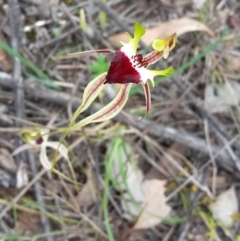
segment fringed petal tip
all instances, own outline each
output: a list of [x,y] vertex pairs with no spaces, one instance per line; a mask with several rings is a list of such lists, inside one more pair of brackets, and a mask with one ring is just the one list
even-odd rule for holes
[[128,32],[126,33],[128,36],[130,40],[130,42],[128,43],[122,43],[124,47],[125,46],[127,45],[130,44],[133,52],[135,54],[137,50],[139,42],[141,38],[145,33],[146,32],[144,27],[138,22],[135,22],[134,25],[134,36],[132,37]]

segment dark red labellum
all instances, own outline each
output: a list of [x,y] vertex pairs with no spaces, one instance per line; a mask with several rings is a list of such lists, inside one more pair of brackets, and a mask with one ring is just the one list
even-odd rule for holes
[[124,84],[131,83],[135,83],[137,84],[141,82],[140,77],[140,75],[132,65],[132,64],[129,58],[121,51],[116,51],[115,56],[114,56],[112,61],[108,72],[106,78],[105,85],[106,83],[111,84],[115,83]]
[[41,143],[42,145],[43,139],[42,137],[37,137],[39,138],[35,139],[36,144],[40,145]]

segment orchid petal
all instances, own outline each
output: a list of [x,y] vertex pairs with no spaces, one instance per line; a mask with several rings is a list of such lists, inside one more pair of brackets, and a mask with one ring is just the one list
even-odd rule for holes
[[103,90],[104,84],[106,80],[106,73],[103,73],[91,81],[87,86],[84,91],[82,103],[75,112],[72,118],[71,119],[69,126],[72,126],[74,122],[80,114],[82,112],[87,109],[90,105],[97,97],[102,90]]
[[128,36],[130,40],[130,42],[129,43],[125,43],[121,42],[123,45],[124,46],[120,49],[124,50],[124,48],[127,53],[128,51],[130,55],[132,54],[136,54],[136,53],[138,46],[139,42],[141,38],[145,33],[145,29],[144,28],[139,22],[135,22],[134,27],[134,35],[133,39],[129,33],[126,33]]
[[61,144],[59,147],[59,142],[55,141],[57,142],[53,141],[50,141],[46,143],[45,146],[48,147],[49,147],[55,150],[58,150],[63,157],[63,158],[67,160],[69,159],[68,154],[68,150],[64,144]]
[[82,127],[90,123],[97,122],[101,122],[106,121],[114,117],[115,116],[122,110],[126,103],[128,99],[130,90],[132,86],[132,82],[128,84],[122,85],[120,90],[115,98],[107,105],[95,113],[91,115],[74,125],[69,127],[67,131],[71,131]]
[[18,148],[14,150],[14,152],[10,155],[14,156],[24,151],[28,150],[32,148],[32,145],[28,144],[25,144],[18,147]]
[[143,59],[143,61],[147,63],[147,66],[151,65],[155,63],[163,57],[163,51],[152,51],[152,52],[146,55]]
[[170,51],[175,47],[177,36],[178,35],[174,34],[164,39],[155,39],[152,44],[152,48],[157,51],[164,51],[167,46],[169,47],[169,51]]
[[59,152],[62,157],[66,160],[70,171],[75,182],[77,183],[76,177],[68,155],[68,150],[66,146],[60,142],[52,141],[45,143],[46,148],[47,147],[49,147],[55,150],[56,150],[53,160],[51,166],[51,170],[58,174],[60,174],[61,173],[55,170],[54,171],[54,167],[56,163],[57,159],[55,156]]
[[174,74],[174,69],[171,67],[166,68],[168,69],[162,70],[147,70],[148,77],[152,82],[153,88],[154,86],[154,77],[157,76],[168,76],[172,74],[173,72]]
[[42,129],[41,134],[41,138],[43,139],[43,143],[47,142],[48,140],[49,134],[49,130],[45,128],[46,129]]
[[144,85],[143,83],[142,85],[144,89],[145,98],[146,102],[146,112],[145,116],[147,115],[150,109],[151,105],[151,94],[148,83],[147,81]]
[[152,82],[153,88],[154,86],[154,77],[157,76],[168,76],[174,72],[174,69],[171,67],[168,68],[164,70],[151,70],[144,68],[139,68],[140,78],[141,76],[141,82],[143,82],[144,84],[148,81],[146,80],[151,80]]
[[177,37],[176,38],[176,34],[173,35],[165,39],[155,39],[152,44],[152,46],[155,51],[152,52],[148,54],[144,57],[144,61],[148,64],[148,66],[153,64],[163,57],[166,59],[168,57],[169,53],[175,46]]
[[168,58],[170,50],[168,45],[164,50],[163,53],[163,58],[166,59]]
[[151,106],[151,93],[149,87],[148,82],[144,83],[146,84],[142,83],[142,85],[144,89],[146,104],[146,111],[145,115],[141,118],[137,120],[130,116],[129,114],[122,110],[121,112],[129,119],[134,122],[139,122],[143,119],[145,118],[149,111]]
[[50,161],[47,156],[46,150],[46,146],[42,146],[39,157],[41,163],[43,167],[47,170],[51,170],[52,166],[51,162]]

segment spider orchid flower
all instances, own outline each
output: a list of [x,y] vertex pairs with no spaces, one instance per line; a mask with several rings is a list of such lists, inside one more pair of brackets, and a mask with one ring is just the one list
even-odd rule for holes
[[41,129],[42,128],[35,128],[37,129],[33,130],[24,129],[21,133],[22,139],[27,143],[17,148],[12,154],[12,156],[16,155],[21,152],[30,149],[34,149],[40,152],[39,157],[40,162],[45,169],[47,170],[51,170],[52,168],[52,163],[49,159],[47,155],[47,148],[52,148],[50,149],[58,150],[63,158],[68,161],[69,159],[68,154],[68,150],[65,145],[58,143],[60,142],[54,141],[48,141],[49,134],[49,130],[45,128]]
[[[163,57],[165,60],[168,56],[170,51],[174,48],[176,41],[176,33],[164,39],[155,39],[152,44],[153,51],[145,56],[137,53],[138,44],[141,38],[145,33],[145,30],[140,23],[136,22],[134,28],[134,34],[133,38],[128,32],[129,42],[127,43],[121,42],[122,46],[119,50],[114,52],[114,56],[111,62],[108,72],[101,74],[90,82],[87,86],[84,91],[82,103],[74,114],[70,122],[67,132],[80,128],[90,123],[106,121],[117,115],[124,107],[128,99],[130,90],[133,84],[142,84],[145,93],[146,103],[146,115],[151,107],[151,104],[150,88],[149,90],[148,79],[152,82],[154,88],[154,76],[167,76],[174,72],[172,66],[164,70],[149,70],[147,67],[153,64]],[[121,88],[115,98],[108,104],[97,112],[74,124],[79,114],[86,110],[101,92],[106,84],[121,84]],[[105,53],[111,53],[114,51],[108,50],[97,50],[93,51],[87,51],[82,53],[98,52]],[[126,114],[128,118],[132,118]]]

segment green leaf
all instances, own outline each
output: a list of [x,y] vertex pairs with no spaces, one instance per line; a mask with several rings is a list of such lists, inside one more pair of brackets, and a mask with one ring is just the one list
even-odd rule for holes
[[110,65],[109,62],[105,61],[105,58],[103,54],[99,54],[97,58],[97,62],[93,64],[88,67],[91,73],[92,77],[93,78],[97,77],[99,75],[104,72],[107,72],[108,70]]

